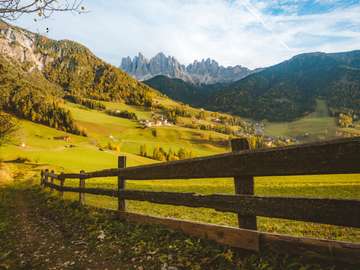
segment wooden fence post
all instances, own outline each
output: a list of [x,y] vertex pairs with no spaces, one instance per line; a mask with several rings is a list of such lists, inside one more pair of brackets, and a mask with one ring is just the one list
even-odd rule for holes
[[[239,175],[234,177],[235,193],[238,194],[250,195],[254,195],[254,176],[243,176]],[[238,223],[240,228],[250,229],[253,230],[257,230],[257,225],[256,216],[243,216],[238,214]],[[249,150],[250,148],[247,138],[240,138],[231,140],[231,144],[232,152],[235,152],[245,150]]]
[[60,177],[60,189],[59,194],[61,199],[63,199],[64,195],[63,188],[64,186],[65,178],[62,177],[63,172],[62,174],[61,172]]
[[[84,193],[80,191],[79,194],[79,203],[83,205],[85,204],[85,193]],[[82,178],[84,177],[80,176],[79,187],[80,188],[85,188],[85,179]],[[81,169],[80,174],[84,174],[85,172],[86,171],[82,170]]]
[[44,185],[44,189],[45,187],[45,185],[48,181],[48,175],[47,175],[49,171],[48,169],[45,169]]
[[44,172],[45,171],[41,170],[41,174],[39,175],[41,175],[40,182],[40,187],[43,188],[44,186]]
[[[124,212],[125,210],[125,200],[121,198],[119,190],[125,189],[125,180],[123,177],[119,176],[118,177],[118,211],[120,211]],[[126,166],[126,156],[119,156],[118,159],[118,168],[125,168]]]
[[[54,179],[51,175],[50,180],[51,184],[54,184]],[[54,190],[52,186],[51,185],[50,191],[53,192],[53,190]],[[54,170],[51,170],[51,173],[54,174]]]

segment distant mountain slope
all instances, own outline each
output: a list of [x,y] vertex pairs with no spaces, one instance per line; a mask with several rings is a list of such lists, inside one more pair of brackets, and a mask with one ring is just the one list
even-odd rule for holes
[[210,84],[228,82],[233,82],[243,78],[253,72],[247,68],[239,65],[232,67],[224,67],[220,65],[215,61],[211,59],[208,59],[200,61],[194,61],[193,63],[186,66],[179,63],[174,57],[159,53],[149,60],[140,53],[133,58],[127,57],[123,58],[121,63],[120,68],[129,74],[140,80],[147,80],[159,75],[164,75],[173,78],[177,78],[195,84]]
[[352,110],[358,114],[360,111],[360,51],[353,51],[341,53],[309,53],[296,56],[289,60],[268,68],[262,70],[230,85],[212,95],[205,106],[210,109],[224,111],[256,119],[266,119],[276,121],[292,120],[313,111],[315,106],[315,100],[319,97],[326,100],[331,109],[341,109]]
[[160,75],[142,82],[153,88],[158,90],[172,99],[191,105],[196,106],[201,106],[206,103],[210,95],[215,92],[224,88],[228,84],[224,83],[220,83],[205,85],[197,85],[175,78],[170,78],[164,75]]
[[158,96],[158,92],[139,82],[119,69],[106,63],[94,55],[85,47],[75,42],[69,41],[56,41],[0,21],[0,84],[1,88],[0,109],[30,120],[63,130],[78,134],[82,132],[75,127],[71,114],[62,108],[62,97],[69,94],[93,99],[104,100],[123,101],[128,104],[147,106],[151,106],[153,97]]

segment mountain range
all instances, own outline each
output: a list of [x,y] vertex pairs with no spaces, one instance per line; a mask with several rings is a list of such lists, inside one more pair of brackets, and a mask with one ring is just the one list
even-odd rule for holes
[[258,120],[265,119],[273,121],[289,121],[313,112],[316,104],[316,99],[322,99],[326,101],[331,111],[335,113],[340,112],[347,112],[351,114],[360,114],[360,51],[355,51],[336,53],[321,53],[321,52],[301,54],[279,64],[265,68],[242,79],[231,83],[204,85],[199,86],[183,81],[158,76],[144,82],[173,98],[190,104],[216,111],[222,111]]
[[147,80],[159,75],[164,75],[173,78],[181,79],[181,80],[195,84],[209,84],[231,82],[239,80],[254,72],[247,68],[239,65],[226,67],[219,65],[216,61],[209,58],[194,62],[186,66],[180,63],[172,56],[166,56],[164,53],[160,52],[149,60],[140,53],[132,59],[128,56],[123,58],[121,62],[120,68],[140,81]]
[[[82,45],[68,40],[56,41],[0,21],[0,109],[7,111],[27,119],[71,132],[80,133],[72,120],[71,114],[63,109],[64,96],[72,96],[93,100],[121,101],[130,104],[148,107],[152,106],[154,97],[160,96],[159,91],[174,99],[190,104],[216,111],[226,112],[254,119],[267,119],[273,121],[289,121],[310,113],[314,110],[317,99],[325,100],[332,112],[346,112],[360,115],[360,50],[338,53],[311,53],[301,54],[279,64],[253,72],[241,67],[246,72],[241,75],[237,74],[241,79],[232,82],[225,73],[218,70],[232,70],[234,76],[236,67],[226,68],[219,66],[215,61],[207,60],[186,66],[180,65],[174,58],[159,54],[154,61],[139,60],[136,65],[139,76],[150,68],[154,73],[160,73],[165,70],[172,70],[173,73],[156,76],[141,83],[120,69],[103,61]],[[134,66],[134,61],[127,57],[128,66]],[[176,76],[184,76],[183,78],[170,78]]]

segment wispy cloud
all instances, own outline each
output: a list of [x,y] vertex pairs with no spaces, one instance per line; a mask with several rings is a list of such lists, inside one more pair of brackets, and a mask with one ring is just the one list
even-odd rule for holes
[[136,0],[129,1],[109,0],[94,0],[85,2],[90,13],[79,15],[63,14],[57,15],[48,20],[35,23],[31,17],[24,17],[17,23],[34,31],[44,32],[45,27],[50,27],[49,37],[60,39],[72,39],[83,43],[104,59],[116,65],[120,63],[122,56],[133,55],[140,51],[149,57],[160,51],[173,55],[182,62],[188,63],[196,59],[212,57],[224,65],[232,65],[239,64],[251,67],[267,66],[286,59],[298,53],[313,51],[324,51],[329,52],[356,49],[360,49],[360,1],[314,0],[196,0],[154,0],[150,1]]

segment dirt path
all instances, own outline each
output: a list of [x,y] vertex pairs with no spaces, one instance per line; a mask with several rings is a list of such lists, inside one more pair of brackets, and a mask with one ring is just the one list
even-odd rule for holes
[[11,220],[11,227],[7,234],[7,240],[13,244],[12,252],[8,255],[9,259],[7,263],[0,263],[0,269],[62,269],[122,269],[99,256],[89,249],[87,242],[82,238],[68,232],[64,233],[60,224],[50,218],[46,217],[37,205],[30,199],[25,190],[18,189],[10,192],[8,203],[12,205],[9,212]]

